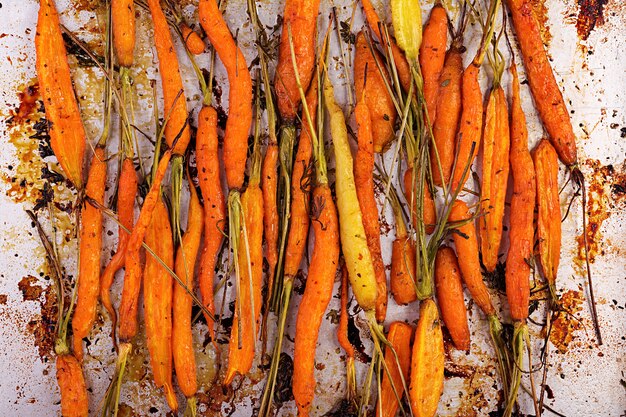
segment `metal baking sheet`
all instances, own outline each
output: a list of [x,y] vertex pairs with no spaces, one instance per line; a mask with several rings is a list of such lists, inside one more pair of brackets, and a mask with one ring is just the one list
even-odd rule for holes
[[[584,0],[533,0],[536,14],[545,25],[543,33],[557,78],[569,107],[578,142],[580,166],[586,176],[589,194],[589,233],[598,312],[605,343],[599,347],[592,327],[579,243],[582,230],[580,198],[575,200],[563,225],[563,243],[558,288],[568,312],[561,315],[561,337],[553,340],[547,374],[547,406],[564,416],[626,416],[626,349],[625,230],[626,70],[624,63],[626,10],[620,1]],[[29,119],[17,123],[15,117],[27,87],[36,84],[34,40],[38,2],[33,0],[0,0],[0,345],[4,354],[0,355],[0,415],[51,416],[60,414],[49,325],[54,313],[54,297],[47,278],[43,251],[25,210],[34,207],[43,183],[40,176],[44,167],[54,168],[54,157],[41,158],[37,141],[31,138],[37,117],[36,108]],[[494,354],[488,342],[485,319],[475,306],[470,309],[472,344],[470,355],[450,349],[446,362],[445,390],[437,413],[442,416],[494,416],[500,399],[496,389]],[[195,327],[200,388],[200,416],[250,416],[258,401],[263,372],[256,361],[249,379],[243,379],[233,391],[213,384],[215,355],[204,344],[205,326],[200,322]],[[318,381],[312,415],[323,416],[335,409],[344,394],[344,362],[334,331],[339,298],[333,297],[323,321],[317,352],[316,377]],[[145,345],[140,335],[123,390],[121,415],[166,415],[167,405],[152,383]],[[151,80],[158,80],[157,60],[147,13],[139,9],[137,64],[133,74],[137,91],[137,124],[143,131],[153,135]],[[109,337],[109,321],[100,315],[87,347],[85,372],[90,391],[90,413],[96,416],[114,366],[114,355]],[[94,67],[83,67],[70,60],[83,116],[91,142],[99,136],[102,74]],[[82,40],[97,46],[104,15],[96,10],[102,2],[91,0],[57,0],[62,22]],[[239,29],[238,40],[249,63],[255,56],[252,27],[247,23],[244,0],[229,0],[224,16],[232,29]],[[340,21],[348,22],[355,33],[364,25],[361,9],[346,0],[322,0],[319,20],[320,32],[327,27],[330,8],[336,5]],[[61,212],[55,219],[62,256],[68,273],[74,275],[76,246],[71,219]],[[339,53],[334,41],[331,73],[339,101],[347,108],[347,86]],[[522,85],[523,104],[528,120],[532,146],[545,134],[535,112],[528,88]],[[197,112],[200,96],[189,62],[180,53],[189,109]],[[283,1],[258,1],[260,20],[272,28],[283,8]],[[357,315],[353,320],[364,346],[358,362],[359,381],[363,380],[367,356],[371,349],[363,320]],[[418,303],[397,307],[391,299],[388,320],[416,321]],[[294,319],[303,282],[298,283],[283,350],[291,356]],[[222,91],[221,107],[228,109],[226,74],[218,60],[215,77]],[[116,224],[105,221],[106,258],[115,244]],[[535,366],[541,345],[540,327],[531,325]],[[473,24],[466,38],[469,58],[477,42],[478,25]],[[189,21],[197,22],[196,1],[182,0]],[[528,393],[520,392],[521,413],[534,414]],[[73,198],[73,192],[61,185],[54,188],[59,202]],[[279,416],[295,415],[294,401],[287,401],[279,408]],[[392,226],[383,238],[384,258],[389,263]],[[574,191],[568,184],[561,194],[564,213]],[[393,224],[393,217],[386,206],[382,215],[384,224]],[[458,18],[458,5],[446,1],[451,17]],[[387,16],[387,2],[374,2],[375,6]],[[482,71],[483,92],[488,89],[488,71]],[[205,53],[197,62],[206,67],[210,57]],[[146,149],[140,156],[149,164],[151,156]],[[113,192],[115,179],[110,178],[108,196]],[[424,22],[431,4],[423,4]],[[113,139],[109,151],[114,154],[118,142]],[[561,183],[566,181],[565,169],[561,167]],[[542,321],[541,308],[532,317]],[[109,168],[113,173],[117,165],[112,159]],[[351,47],[345,49],[350,64]],[[50,218],[43,223],[51,230]]]

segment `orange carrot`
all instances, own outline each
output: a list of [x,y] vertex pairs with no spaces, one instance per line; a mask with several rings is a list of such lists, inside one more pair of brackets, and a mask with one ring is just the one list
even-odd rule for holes
[[362,215],[367,242],[376,276],[377,285],[376,318],[379,322],[383,322],[386,315],[388,298],[387,293],[387,281],[385,267],[382,258],[380,240],[380,228],[377,203],[374,193],[374,183],[373,178],[374,162],[371,114],[365,100],[361,99],[357,103],[355,110],[355,116],[358,126],[358,150],[355,158],[354,173],[357,196]]
[[289,31],[291,32],[298,72],[302,88],[306,91],[312,79],[315,62],[315,54],[317,19],[320,0],[286,0],[283,16],[283,25],[274,85],[277,99],[277,106],[283,122],[289,124],[295,121],[299,104],[301,100],[298,90],[295,73],[293,68],[288,35]]
[[[245,235],[242,230],[239,249],[239,264],[241,268],[241,274],[239,296],[236,301],[235,312],[229,345],[229,352],[228,367],[224,381],[224,385],[229,385],[237,374],[246,375],[251,368],[255,353],[256,331],[259,327],[259,323],[262,301],[263,251],[262,239],[263,235],[263,215],[262,192],[259,186],[259,178],[250,183],[241,198],[241,202],[245,226]],[[242,311],[239,317],[238,311]],[[241,338],[241,346],[238,345]],[[239,332],[241,326],[241,337]]]
[[188,50],[192,53],[196,55],[202,54],[204,51],[206,46],[203,40],[198,33],[193,30],[187,25],[184,23],[180,23],[179,27]]
[[396,231],[396,236],[392,246],[392,253],[390,283],[391,292],[397,304],[407,304],[417,300],[417,294],[415,289],[416,257],[416,249],[412,239],[408,236],[401,206],[394,188],[392,187],[390,197],[391,204],[394,212]]
[[129,236],[128,232],[124,228],[132,231],[134,220],[134,205],[138,187],[137,182],[137,176],[132,158],[124,158],[122,164],[118,185],[117,200],[117,207],[118,221],[122,224],[118,229],[118,240],[117,252],[111,259],[105,268],[100,279],[100,300],[111,318],[113,339],[115,340],[115,332],[117,320],[117,316],[112,304],[110,297],[110,289],[115,277],[116,272],[124,266],[126,252]]
[[375,33],[379,40],[383,45],[383,49],[387,51],[387,47],[386,43],[389,42],[394,62],[400,83],[404,91],[408,92],[411,84],[411,70],[404,54],[393,39],[388,39],[381,31],[384,26],[379,17],[376,11],[369,0],[363,0],[361,1],[369,27]]
[[[446,51],[448,28],[448,16],[440,1],[438,1],[431,10],[429,20],[424,27],[422,41],[420,48],[419,59],[423,81],[423,94],[430,123],[433,124],[436,119],[437,102],[440,86],[440,75],[444,66],[444,61],[446,57]],[[435,169],[433,169],[433,174],[435,173]]]
[[65,417],[87,417],[89,414],[89,402],[87,390],[80,362],[70,353],[56,355],[56,377],[61,395],[61,414]]
[[472,221],[467,222],[471,218],[468,206],[461,200],[456,200],[451,209],[449,218],[451,222],[466,222],[463,226],[461,226],[456,229],[458,233],[453,233],[453,238],[458,256],[459,266],[462,274],[463,280],[475,302],[484,313],[488,316],[495,315],[495,309],[492,303],[491,297],[480,271],[480,266],[478,246],[475,227]]
[[[172,301],[173,287],[172,277],[162,264],[152,255],[148,254],[145,261],[144,284],[144,316],[147,346],[149,353],[154,382],[157,388],[163,387],[169,407],[172,411],[176,412],[178,405],[176,395],[172,385]],[[156,256],[171,269],[174,267],[174,252],[171,227],[168,210],[163,201],[159,198],[145,236],[145,243],[154,251]]]
[[436,185],[441,186],[449,184],[455,157],[455,137],[458,129],[462,106],[461,91],[463,69],[462,44],[462,38],[456,37],[453,42],[445,57],[444,65],[438,80],[438,92],[436,98],[436,118],[430,117],[433,124],[433,142],[430,148],[430,157],[433,181]]
[[427,299],[421,302],[419,319],[415,334],[415,338],[412,349],[409,394],[412,412],[418,417],[431,417],[435,415],[440,398],[443,392],[444,372],[444,346],[440,320],[436,304],[432,299]]
[[172,153],[169,149],[163,155],[159,163],[149,191],[145,199],[138,219],[129,238],[125,260],[125,278],[119,310],[119,338],[122,343],[130,342],[137,332],[137,317],[138,301],[143,273],[141,263],[140,252],[145,234],[156,206],[160,199],[160,186],[167,170]]
[[111,10],[113,38],[113,42],[117,58],[118,64],[123,67],[129,67],[133,65],[134,57],[134,52],[136,40],[135,27],[136,21],[134,0],[111,0]]
[[446,246],[441,246],[438,250],[435,262],[435,283],[436,287],[438,304],[440,308],[442,318],[449,332],[455,347],[460,350],[469,351],[470,347],[470,336],[467,317],[467,312],[464,300],[460,269],[456,255],[452,249]]
[[298,410],[298,415],[308,416],[313,401],[316,384],[314,376],[316,346],[322,318],[331,298],[339,260],[339,237],[337,213],[333,200],[332,194],[328,184],[319,184],[313,191],[313,200],[317,209],[312,223],[315,237],[315,243],[309,268],[305,292],[299,306],[296,323],[296,334],[294,348],[294,368],[292,388]]
[[162,85],[164,105],[164,114],[169,116],[165,129],[165,137],[167,145],[173,148],[174,155],[183,155],[190,140],[190,132],[186,122],[188,117],[185,96],[177,57],[169,27],[165,16],[158,0],[148,0],[151,15],[154,27],[154,34]]
[[459,130],[456,139],[456,147],[458,150],[457,159],[452,178],[451,190],[456,190],[459,185],[463,185],[468,177],[469,171],[466,167],[471,165],[478,151],[479,143],[482,131],[483,119],[483,98],[478,81],[478,75],[481,67],[473,62],[464,70],[462,78],[462,111]]
[[374,152],[380,153],[387,149],[390,143],[395,137],[394,127],[397,116],[395,107],[385,81],[389,82],[389,75],[386,69],[381,55],[376,51],[371,49],[362,31],[357,35],[354,68],[354,84],[357,98],[362,99],[366,102],[370,112]]
[[385,417],[395,417],[399,406],[398,397],[401,399],[404,393],[404,386],[403,381],[407,382],[409,379],[409,372],[411,365],[411,341],[413,330],[411,326],[402,322],[396,321],[390,325],[387,339],[397,354],[398,362],[389,346],[386,347],[384,359],[391,378],[384,372],[381,384],[379,401],[376,407],[376,416]]
[[197,390],[196,367],[193,344],[192,325],[192,309],[193,301],[191,295],[187,293],[194,290],[193,280],[196,260],[200,244],[203,227],[203,212],[193,183],[188,175],[190,197],[187,228],[182,238],[180,246],[177,251],[175,266],[176,275],[180,278],[187,288],[179,284],[174,286],[173,307],[173,323],[172,336],[173,356],[178,384],[182,392],[188,399],[188,407],[196,404],[194,399]]
[[[81,225],[79,241],[79,273],[77,295],[77,301],[72,320],[73,340],[73,351],[77,360],[82,361],[83,356],[82,345],[82,339],[88,336],[95,321],[98,301],[100,273],[100,265],[102,246],[102,213],[100,209],[89,204],[85,204],[81,216]],[[100,204],[104,204],[104,195],[107,172],[107,166],[104,147],[97,146],[93,155],[86,188],[86,194]]]
[[248,143],[248,135],[252,119],[252,84],[251,79],[244,56],[234,40],[224,20],[215,0],[201,0],[199,4],[199,14],[201,24],[213,46],[225,67],[228,74],[229,84],[229,114],[226,126],[224,138],[223,158],[227,182],[230,189],[240,189],[243,185]]
[[558,179],[558,157],[556,151],[548,140],[543,139],[532,153],[536,175],[537,186],[536,190],[537,202],[537,239],[539,243],[539,259],[544,276],[550,287],[552,295],[556,294],[555,286],[560,258],[561,238],[561,220]]
[[[314,177],[311,172],[312,141],[310,129],[306,121],[301,131],[296,159],[292,172],[291,191],[292,198],[289,233],[285,253],[284,272],[285,276],[295,277],[298,272],[308,241],[309,221],[309,206],[310,192]],[[306,101],[311,120],[315,121],[317,116],[318,98],[318,83],[313,81],[307,93]]]
[[[423,211],[422,216],[425,227],[425,232],[429,234],[433,233],[436,222],[436,208],[432,194],[428,185],[424,183],[424,199],[422,209]],[[413,180],[413,166],[411,165],[411,161],[408,161],[410,165],[404,174],[403,181],[404,188],[406,195],[406,199],[411,208],[411,217],[412,221],[417,221],[418,205],[416,195],[416,191]]]
[[84,127],[81,118],[72,83],[65,45],[61,32],[58,14],[53,0],[41,0],[40,5],[35,39],[36,55],[36,67],[40,90],[45,108],[51,147],[68,179],[79,189],[83,187],[83,179],[82,175],[86,140]]
[[[204,201],[204,229],[203,246],[198,273],[198,282],[203,304],[209,313],[214,314],[214,285],[216,258],[222,244],[223,238],[222,231],[225,227],[226,211],[221,179],[218,153],[217,114],[216,110],[210,106],[204,106],[198,116],[198,129],[196,137],[196,159],[199,185]],[[214,324],[211,318],[205,314],[210,337],[215,341]]]
[[507,102],[502,88],[497,81],[490,95],[485,116],[485,124],[483,134],[483,170],[481,192],[481,208],[483,215],[478,219],[481,253],[484,267],[489,272],[493,272],[496,267],[503,229],[504,211],[509,171],[509,157],[510,141],[509,118]]
[[515,62],[510,65],[510,71],[512,78],[512,98],[510,122],[510,132],[511,140],[510,159],[513,182],[513,194],[511,200],[511,219],[509,231],[510,246],[508,251],[506,263],[506,291],[512,320],[525,320],[528,314],[530,291],[530,261],[533,257],[534,235],[534,226],[533,222],[536,192],[536,185],[535,170],[531,156],[528,149],[528,134],[525,116],[521,106],[519,82]]
[[513,25],[519,44],[529,84],[538,113],[549,135],[550,140],[564,164],[571,166],[576,164],[577,158],[576,140],[573,130],[570,117],[561,92],[553,73],[541,36],[539,25],[534,13],[532,3],[527,0],[507,0],[508,8],[511,14]]
[[354,364],[355,354],[355,349],[349,340],[348,335],[348,323],[349,319],[348,306],[348,294],[349,290],[348,271],[344,263],[341,270],[340,310],[339,323],[337,327],[337,337],[339,344],[346,354],[346,369],[347,391],[347,399],[352,400],[356,399],[356,373]]

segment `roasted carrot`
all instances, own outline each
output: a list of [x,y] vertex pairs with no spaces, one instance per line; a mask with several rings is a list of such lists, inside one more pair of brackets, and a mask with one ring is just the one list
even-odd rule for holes
[[376,416],[383,417],[395,417],[399,406],[398,398],[402,399],[404,392],[403,381],[409,381],[409,373],[411,365],[411,342],[413,331],[411,326],[403,322],[396,321],[390,324],[387,339],[395,351],[397,356],[397,360],[390,347],[386,346],[384,360],[390,375],[385,372],[383,376],[380,391],[380,396],[376,410]]
[[202,54],[204,51],[206,46],[201,36],[182,21],[179,26],[184,40],[188,50],[192,53],[196,55]]
[[[425,180],[423,187],[423,203],[421,208],[422,212],[422,217],[425,229],[425,233],[429,234],[433,233],[437,220],[437,213],[435,203],[429,186]],[[414,177],[414,168],[410,159],[407,159],[409,166],[405,172],[403,178],[403,183],[407,201],[411,209],[411,221],[416,222],[418,218],[418,206],[416,185],[415,181],[419,179]]]
[[556,281],[560,258],[561,238],[561,220],[558,179],[558,157],[554,148],[548,140],[542,139],[532,153],[536,175],[537,227],[537,238],[539,245],[539,259],[544,277],[550,288],[551,295],[556,297]]
[[316,384],[314,374],[316,348],[321,321],[331,297],[339,260],[339,237],[337,213],[330,188],[327,182],[316,186],[313,192],[312,199],[314,206],[312,225],[315,237],[315,243],[309,267],[305,292],[298,308],[294,349],[294,368],[292,388],[298,410],[298,415],[308,416],[313,401]]
[[140,252],[145,234],[156,206],[160,199],[160,185],[167,170],[172,155],[170,149],[163,154],[159,163],[149,191],[145,199],[138,219],[129,238],[125,261],[125,278],[119,310],[119,338],[121,343],[130,342],[137,332],[137,313],[142,274],[143,274],[140,257]]
[[388,39],[386,31],[383,35],[384,26],[379,17],[370,0],[363,0],[361,1],[367,22],[371,30],[375,33],[382,45],[384,50],[386,51],[388,47],[391,49],[392,55],[400,83],[405,92],[408,92],[411,84],[411,70],[408,62],[402,50],[399,48],[394,39]]
[[134,221],[134,205],[138,187],[137,182],[137,176],[132,159],[124,157],[122,164],[118,185],[117,212],[119,221],[121,225],[118,229],[118,242],[117,251],[105,268],[100,279],[100,300],[111,318],[112,324],[113,339],[115,340],[115,332],[117,320],[117,316],[110,298],[110,289],[117,271],[124,267],[126,251],[129,236],[128,232],[123,229],[132,230]]
[[532,3],[527,0],[507,0],[508,8],[511,14],[513,26],[516,34],[527,75],[527,79],[531,90],[538,113],[549,135],[550,141],[565,165],[570,166],[577,164],[576,139],[573,130],[570,117],[561,92],[553,73],[542,39],[538,21],[535,16]]
[[478,81],[478,75],[481,67],[471,62],[463,72],[462,81],[462,110],[459,129],[456,138],[455,144],[457,151],[456,163],[452,175],[451,186],[451,190],[455,190],[464,184],[469,174],[469,168],[475,158],[478,151],[483,125],[483,98]]
[[466,222],[464,225],[455,229],[459,232],[453,234],[453,238],[455,245],[463,280],[475,302],[486,315],[495,315],[495,309],[492,303],[491,297],[481,274],[477,239],[475,227],[473,223],[468,221],[471,217],[468,206],[462,200],[458,200],[453,203],[450,213],[449,219],[453,222]]
[[315,54],[317,19],[320,0],[286,0],[283,16],[283,28],[279,50],[279,54],[274,84],[277,98],[277,106],[283,123],[291,123],[295,121],[300,100],[294,69],[292,63],[288,34],[290,28],[298,70],[302,87],[306,91],[312,79],[315,62]]
[[134,52],[136,40],[135,26],[136,22],[134,0],[111,0],[112,25],[114,48],[116,53],[118,64],[123,67],[129,67],[133,65],[134,59]]
[[172,304],[173,288],[172,277],[161,263],[162,261],[169,269],[174,269],[174,251],[171,226],[168,211],[162,199],[159,199],[154,210],[154,214],[145,235],[145,243],[152,249],[159,260],[150,254],[146,256],[144,276],[144,317],[146,337],[146,342],[150,356],[150,361],[154,382],[157,388],[163,388],[169,406],[172,411],[176,412],[178,405],[176,395],[172,385]]
[[525,116],[521,106],[519,81],[514,61],[509,68],[512,78],[512,97],[510,121],[510,132],[511,140],[510,159],[513,182],[513,192],[511,200],[511,219],[509,231],[509,238],[510,244],[507,256],[505,277],[506,281],[506,291],[512,320],[526,320],[528,313],[530,290],[530,261],[533,257],[534,237],[534,225],[533,221],[536,197],[536,186],[535,169],[528,147],[528,134]]
[[187,226],[176,255],[175,268],[176,275],[185,283],[186,288],[179,284],[174,286],[173,303],[173,321],[172,336],[173,356],[177,382],[182,392],[188,399],[187,407],[195,415],[197,385],[196,374],[196,363],[194,353],[192,329],[192,310],[193,300],[188,291],[193,291],[194,287],[193,280],[197,255],[201,241],[203,226],[203,212],[194,186],[189,175],[187,175],[190,193],[189,208]]
[[86,385],[80,363],[70,352],[65,354],[58,354],[56,360],[56,377],[61,395],[61,413],[63,417],[87,417],[89,414],[89,402]]
[[508,104],[499,80],[501,76],[501,71],[496,79],[488,101],[485,117],[485,124],[483,134],[481,204],[482,216],[478,219],[481,252],[483,265],[488,272],[493,272],[497,264],[503,230],[504,212],[509,170],[509,160],[510,138]]
[[394,127],[397,116],[397,112],[387,86],[390,81],[389,75],[386,69],[381,55],[370,47],[362,30],[356,37],[356,48],[354,64],[354,80],[356,97],[365,101],[370,113],[374,152],[380,153],[387,149],[390,143],[395,137]]
[[463,69],[463,60],[462,53],[463,49],[461,37],[455,37],[450,48],[446,54],[443,68],[438,79],[438,91],[436,97],[436,117],[429,116],[432,124],[433,140],[430,150],[430,158],[433,181],[437,186],[449,185],[455,156],[455,137],[458,129],[462,106],[461,90]]
[[185,96],[176,52],[167,21],[160,4],[159,0],[147,0],[152,18],[154,29],[154,35],[162,84],[164,106],[163,107],[164,114],[169,116],[165,129],[165,139],[168,146],[173,147],[174,155],[183,155],[190,140],[190,132],[186,122],[188,117]]
[[200,22],[210,41],[225,67],[228,74],[229,84],[229,112],[223,142],[223,158],[228,188],[233,189],[240,189],[243,184],[247,153],[248,135],[252,119],[252,84],[245,58],[232,36],[229,29],[224,20],[215,0],[200,0],[199,5]]
[[356,373],[354,364],[355,354],[355,350],[348,337],[348,323],[349,319],[348,306],[348,300],[349,284],[347,267],[343,264],[341,271],[340,308],[340,314],[339,323],[337,327],[337,337],[339,344],[346,354],[346,369],[347,391],[347,398],[350,402],[356,399]]
[[[77,301],[72,320],[73,340],[73,352],[77,360],[82,361],[83,356],[82,345],[82,339],[88,336],[95,321],[98,301],[100,274],[100,265],[102,246],[102,211],[88,203],[83,206],[81,214],[81,224],[79,242],[79,267],[78,276]],[[107,170],[107,165],[104,148],[97,146],[92,159],[85,191],[86,195],[103,205]]]
[[[294,278],[298,272],[308,241],[310,202],[311,187],[314,183],[312,172],[312,136],[306,120],[301,130],[295,164],[293,168],[291,186],[291,196],[292,196],[289,234],[285,251],[284,275]],[[306,103],[311,119],[315,120],[317,116],[319,86],[315,79],[311,84],[306,96]]]
[[394,188],[391,188],[390,199],[395,218],[396,234],[395,240],[392,244],[392,253],[390,283],[391,292],[397,304],[407,304],[417,300],[417,294],[415,288],[416,260],[416,249],[412,239],[408,236],[405,222],[401,206]]
[[[443,69],[446,56],[446,52],[448,28],[448,17],[446,11],[440,1],[437,1],[431,10],[429,19],[427,23],[424,27],[422,44],[420,48],[419,60],[423,82],[423,95],[431,127],[436,118],[436,114],[439,91],[441,87],[440,78]],[[436,170],[433,168],[433,177]]]
[[[221,179],[218,153],[217,114],[216,110],[210,106],[203,106],[198,116],[198,129],[196,137],[196,160],[199,186],[204,200],[204,230],[203,245],[198,272],[198,283],[203,304],[209,313],[214,314],[214,281],[217,256],[223,241],[223,235],[222,231],[225,227],[226,211]],[[214,322],[205,314],[210,337],[214,341]]]
[[363,97],[357,101],[355,109],[355,117],[358,127],[358,148],[355,159],[354,170],[354,179],[356,187],[356,192],[362,217],[368,247],[376,275],[377,288],[376,317],[379,322],[383,322],[386,316],[387,304],[387,280],[385,266],[382,259],[380,239],[380,225],[378,215],[378,209],[374,189],[373,171],[374,167],[374,153],[371,115],[366,101]]
[[443,392],[444,372],[444,349],[441,323],[435,302],[431,299],[425,299],[420,306],[420,315],[415,334],[415,338],[412,349],[410,378],[409,397],[413,414],[417,417],[431,417],[435,415],[440,398]]
[[442,318],[456,348],[465,351],[469,351],[470,347],[470,336],[467,316],[467,312],[464,300],[460,269],[456,255],[452,249],[446,246],[441,246],[438,251],[436,256],[435,273],[435,281],[438,304],[440,308]]
[[81,118],[72,83],[65,45],[61,32],[59,17],[53,0],[42,0],[40,3],[35,40],[36,54],[36,67],[40,90],[45,108],[51,147],[60,165],[68,179],[79,189],[83,187],[83,166],[86,140],[84,127]]

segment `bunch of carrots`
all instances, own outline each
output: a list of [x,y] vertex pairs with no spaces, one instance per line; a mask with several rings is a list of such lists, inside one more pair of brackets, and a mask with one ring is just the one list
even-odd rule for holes
[[[265,350],[269,326],[275,325],[270,364],[258,415],[271,416],[287,318],[296,316],[292,390],[299,415],[308,417],[315,403],[315,362],[321,322],[341,275],[341,315],[336,335],[346,354],[347,403],[360,416],[372,405],[377,416],[434,416],[444,389],[444,326],[456,349],[469,352],[472,346],[463,285],[488,322],[508,417],[515,411],[525,351],[531,357],[528,327],[531,271],[536,260],[553,305],[558,304],[557,278],[561,237],[558,173],[560,158],[584,193],[584,178],[577,166],[575,138],[566,107],[547,58],[529,0],[506,0],[535,105],[548,134],[531,152],[513,49],[508,65],[500,45],[507,32],[506,16],[499,16],[501,0],[491,0],[484,12],[463,3],[456,29],[444,4],[437,0],[423,29],[418,0],[390,0],[392,28],[387,26],[369,0],[360,1],[367,23],[354,38],[353,107],[343,108],[337,101],[328,60],[331,42],[343,43],[330,18],[325,36],[318,36],[319,1],[286,0],[279,47],[274,51],[254,0],[247,1],[258,57],[255,65],[241,50],[237,32],[228,27],[217,0],[198,1],[199,34],[170,0],[111,0],[106,3],[108,18],[103,27],[105,50],[104,64],[88,51],[105,76],[103,131],[89,147],[72,84],[58,13],[53,0],[41,0],[36,37],[37,69],[53,150],[64,174],[77,190],[79,265],[75,296],[67,307],[64,290],[68,284],[56,252],[35,215],[31,213],[52,267],[60,306],[55,349],[63,416],[88,416],[88,393],[81,365],[86,355],[82,342],[93,329],[100,300],[111,320],[112,342],[118,356],[110,387],[104,395],[102,415],[117,416],[126,366],[143,321],[153,378],[174,413],[179,407],[174,380],[187,401],[185,415],[196,415],[198,384],[192,310],[195,303],[207,320],[207,335],[221,364],[218,336],[223,330],[216,309],[216,288],[228,287],[217,281],[220,253],[228,255],[234,298],[234,314],[220,382],[226,386],[249,374]],[[139,162],[133,109],[137,4],[152,20],[163,102],[154,101],[156,130],[152,167],[148,173]],[[364,384],[357,384],[353,348],[347,336],[349,287],[368,324],[373,344],[372,361]],[[515,333],[507,342],[497,301],[482,277],[506,261],[506,296]],[[213,66],[219,58],[228,75],[228,116],[223,133],[218,127],[218,111],[212,104]],[[390,293],[398,306],[420,301],[417,327],[395,320],[384,333]],[[203,96],[200,109],[190,108],[183,83],[183,58],[192,63]],[[464,68],[464,32],[471,17],[481,22],[482,34],[476,54]],[[102,226],[105,215],[119,224],[117,251],[110,259],[103,256]],[[113,208],[104,203],[108,158],[120,158]],[[389,202],[395,218],[395,239],[388,249],[382,239],[381,208]],[[305,269],[305,292],[297,308],[291,303],[294,280]],[[120,123],[120,147],[108,157],[111,121],[117,116]],[[123,288],[117,309],[110,291],[117,273],[123,269]],[[194,58],[208,48],[212,57],[208,80]],[[481,153],[478,193],[468,185],[477,154]],[[490,92],[482,92],[478,82],[480,70],[490,65]],[[508,235],[502,232],[507,203],[512,213]],[[370,406],[371,381],[378,381],[378,399]],[[536,416],[543,410],[530,376]],[[389,167],[376,154],[393,153]],[[184,194],[189,203],[186,217],[180,211]],[[512,174],[512,197],[507,199],[508,174]],[[509,252],[501,258],[501,246],[508,237]],[[385,250],[391,251],[391,265],[384,265]],[[137,193],[142,182],[148,190],[143,198]],[[272,82],[272,56],[278,57]],[[356,141],[356,154],[350,145],[350,132]],[[266,320],[273,310],[278,320]]]

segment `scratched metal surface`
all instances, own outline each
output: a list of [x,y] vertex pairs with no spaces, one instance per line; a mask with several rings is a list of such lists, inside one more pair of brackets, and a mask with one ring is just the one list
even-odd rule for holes
[[[572,315],[563,315],[561,327],[567,330],[563,340],[552,343],[547,378],[547,406],[566,416],[618,416],[626,414],[626,302],[625,277],[626,223],[625,208],[626,67],[624,63],[626,11],[620,2],[610,1],[585,41],[576,32],[584,33],[585,16],[594,15],[588,9],[583,16],[574,0],[549,0],[536,2],[538,14],[545,17],[548,31],[544,33],[556,75],[569,107],[579,147],[579,159],[590,188],[590,235],[595,250],[592,265],[604,345],[598,346],[591,324],[578,241],[582,231],[580,199],[576,199],[564,224],[562,259],[558,286]],[[54,170],[53,157],[42,160],[35,141],[29,138],[36,115],[20,124],[7,122],[19,104],[18,93],[34,82],[34,36],[38,3],[33,0],[0,0],[0,177],[0,338],[3,353],[0,357],[0,415],[50,416],[59,414],[59,397],[47,324],[54,313],[42,250],[24,210],[34,205],[42,186],[41,169],[48,165]],[[495,387],[493,355],[482,314],[473,306],[470,311],[472,342],[470,355],[451,350],[446,362],[445,391],[438,410],[441,416],[493,416],[499,400]],[[214,372],[214,354],[203,345],[204,324],[196,325],[202,415],[249,416],[258,399],[258,385],[244,380],[239,390],[225,392],[211,383]],[[317,354],[317,389],[312,415],[324,415],[335,408],[344,394],[344,366],[335,335],[333,321],[339,300],[334,296],[322,326]],[[167,408],[162,395],[153,388],[144,344],[139,340],[122,398],[122,415],[165,415]],[[108,333],[108,320],[100,316],[88,345],[85,365],[92,415],[98,415],[99,405],[113,369],[114,357]],[[139,128],[151,134],[155,131],[150,119],[152,108],[151,80],[157,79],[156,60],[145,12],[139,10],[139,43],[134,77],[139,95],[136,104]],[[98,138],[102,74],[92,68],[77,67],[72,59],[73,72],[89,139]],[[83,40],[97,42],[102,15],[93,12],[99,2],[58,0],[62,21]],[[245,23],[245,0],[230,0],[225,15],[232,29],[240,28],[239,39],[249,63],[254,57],[251,27]],[[68,273],[74,274],[76,248],[69,217],[62,213],[56,217],[61,253]],[[331,69],[339,100],[347,106],[346,82],[335,41]],[[532,145],[544,135],[525,85],[522,90]],[[188,108],[197,112],[199,92],[188,61],[182,58]],[[259,1],[261,21],[273,27],[283,2]],[[416,321],[417,304],[399,308],[391,300],[388,320]],[[340,20],[347,21],[353,14],[352,2],[336,0]],[[218,61],[215,77],[223,90],[222,106],[227,109],[225,74]],[[322,0],[319,30],[325,30],[330,0]],[[522,414],[534,414],[528,394],[520,393]],[[535,351],[534,364],[538,362],[540,328],[531,325]],[[54,186],[57,202],[73,194],[62,185]],[[292,400],[280,407],[280,415],[288,416],[296,414]],[[393,231],[383,238],[384,255],[388,263]],[[358,6],[352,24],[353,32],[360,29],[364,20]],[[475,26],[466,39],[470,55],[477,42]],[[562,193],[563,212],[574,190],[568,185]],[[185,13],[195,22],[195,4],[186,1]],[[288,330],[290,335],[300,295],[297,291]],[[366,354],[372,350],[365,331],[360,332]],[[115,238],[105,234],[107,255],[114,246]],[[256,362],[251,377],[258,382],[261,374]],[[359,362],[359,381],[363,380],[366,364]],[[285,342],[285,352],[291,353],[293,346],[290,336]],[[105,229],[116,233],[117,227],[108,220]],[[200,65],[208,65],[208,54],[199,58]],[[358,329],[366,326],[358,317],[354,320]],[[394,222],[388,208],[383,219]],[[483,92],[489,87],[483,70]],[[149,152],[144,151],[141,156],[150,164]],[[589,9],[597,2],[580,1]],[[532,317],[542,321],[541,308]],[[430,4],[424,6],[423,16],[426,20]],[[109,150],[114,154],[117,142],[113,140]],[[458,9],[450,6],[451,16],[457,16]],[[109,196],[115,186],[110,177]],[[561,182],[567,177],[561,166]],[[117,166],[112,160],[110,168],[112,173]],[[43,222],[50,231],[48,218]],[[385,5],[375,2],[381,11]]]

